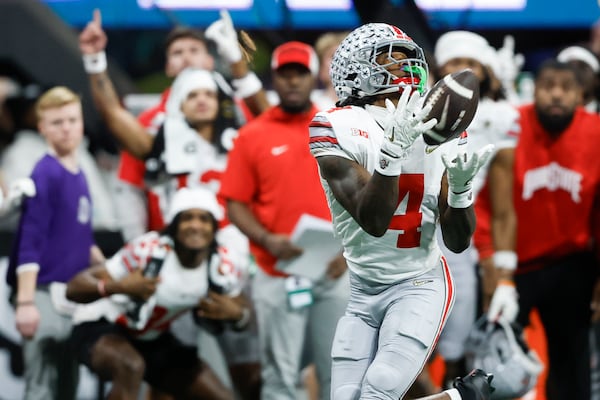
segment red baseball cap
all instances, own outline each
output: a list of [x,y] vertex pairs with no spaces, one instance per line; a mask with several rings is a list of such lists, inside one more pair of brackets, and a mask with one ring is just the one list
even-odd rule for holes
[[273,51],[271,65],[272,70],[276,70],[281,67],[288,64],[299,64],[305,66],[315,77],[318,73],[319,67],[319,63],[317,55],[312,46],[298,41],[290,41],[279,46]]

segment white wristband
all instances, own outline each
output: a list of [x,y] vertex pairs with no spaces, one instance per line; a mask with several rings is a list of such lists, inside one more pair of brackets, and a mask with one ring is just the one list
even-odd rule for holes
[[248,72],[247,75],[242,78],[234,79],[231,82],[234,89],[234,93],[236,97],[241,98],[246,98],[254,95],[259,92],[263,88],[262,83],[254,72]]
[[37,263],[26,263],[19,265],[16,269],[16,274],[18,275],[24,272],[32,271],[34,272],[38,272],[40,268],[39,264]]
[[460,193],[455,193],[451,190],[448,191],[448,195],[447,200],[449,206],[453,208],[466,208],[470,207],[473,203],[473,196],[472,191],[473,190],[469,189],[464,192]]
[[445,391],[442,393],[446,393],[450,398],[450,400],[462,400],[462,398],[460,394],[457,389],[453,388]]
[[102,52],[91,54],[84,54],[82,57],[85,71],[89,74],[96,74],[104,72],[107,68],[107,61],[106,54],[103,50]]
[[516,252],[507,250],[502,250],[500,251],[496,251],[493,255],[493,261],[496,268],[500,268],[510,270],[512,271],[516,269],[518,261],[518,258]]
[[379,156],[379,160],[376,165],[375,170],[380,174],[386,176],[397,176],[401,175],[402,161],[400,158],[394,157],[381,151],[380,150]]

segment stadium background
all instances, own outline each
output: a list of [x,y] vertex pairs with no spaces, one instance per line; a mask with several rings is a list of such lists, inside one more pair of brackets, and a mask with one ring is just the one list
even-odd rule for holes
[[[322,32],[350,30],[362,23],[375,21],[392,23],[402,28],[428,51],[432,51],[436,38],[447,30],[464,29],[474,31],[486,37],[492,46],[499,48],[506,34],[514,35],[517,52],[525,55],[524,73],[533,72],[541,60],[553,55],[564,46],[589,41],[591,28],[600,19],[600,0],[439,0],[97,0],[0,0],[0,75],[8,75],[24,86],[32,83],[45,87],[59,83],[68,85],[83,95],[86,129],[92,151],[102,150],[115,154],[116,146],[93,107],[77,44],[77,33],[90,19],[95,8],[101,9],[109,41],[107,52],[110,60],[110,73],[124,99],[129,99],[132,107],[142,107],[145,99],[153,100],[169,83],[163,75],[163,38],[175,24],[184,24],[202,29],[218,18],[219,8],[229,9],[236,27],[247,31],[259,47],[252,65],[266,87],[270,88],[269,67],[270,52],[274,47],[287,40],[299,40],[312,44]],[[0,326],[0,400],[12,400],[21,387],[18,338],[14,333],[14,321],[9,318],[1,318]],[[7,255],[10,235],[0,231],[0,255]],[[104,238],[106,248],[110,249],[117,246],[110,234]],[[8,306],[4,302],[6,287],[0,283],[1,308]],[[90,388],[86,395],[93,399],[95,388]],[[0,315],[6,316],[9,310],[0,308]],[[87,386],[96,384],[92,381],[86,381]]]

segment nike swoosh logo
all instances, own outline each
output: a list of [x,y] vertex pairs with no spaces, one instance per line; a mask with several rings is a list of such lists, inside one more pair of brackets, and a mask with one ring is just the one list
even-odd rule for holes
[[446,124],[448,111],[449,105],[450,96],[447,96],[445,102],[444,106],[440,120],[436,126],[437,129],[442,130],[445,128]]
[[274,156],[278,156],[282,154],[288,150],[289,146],[287,145],[283,145],[281,146],[273,147],[271,150],[271,154]]
[[440,146],[435,145],[437,146],[426,146],[425,150],[426,154],[430,154]]
[[426,284],[431,283],[434,281],[432,280],[414,280],[413,282],[413,286],[421,286]]

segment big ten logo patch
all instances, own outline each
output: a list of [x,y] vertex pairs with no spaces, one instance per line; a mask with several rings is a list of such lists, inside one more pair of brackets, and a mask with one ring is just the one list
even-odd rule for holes
[[369,136],[368,132],[365,131],[357,128],[351,128],[351,135],[354,136],[358,136],[366,138],[369,138]]

